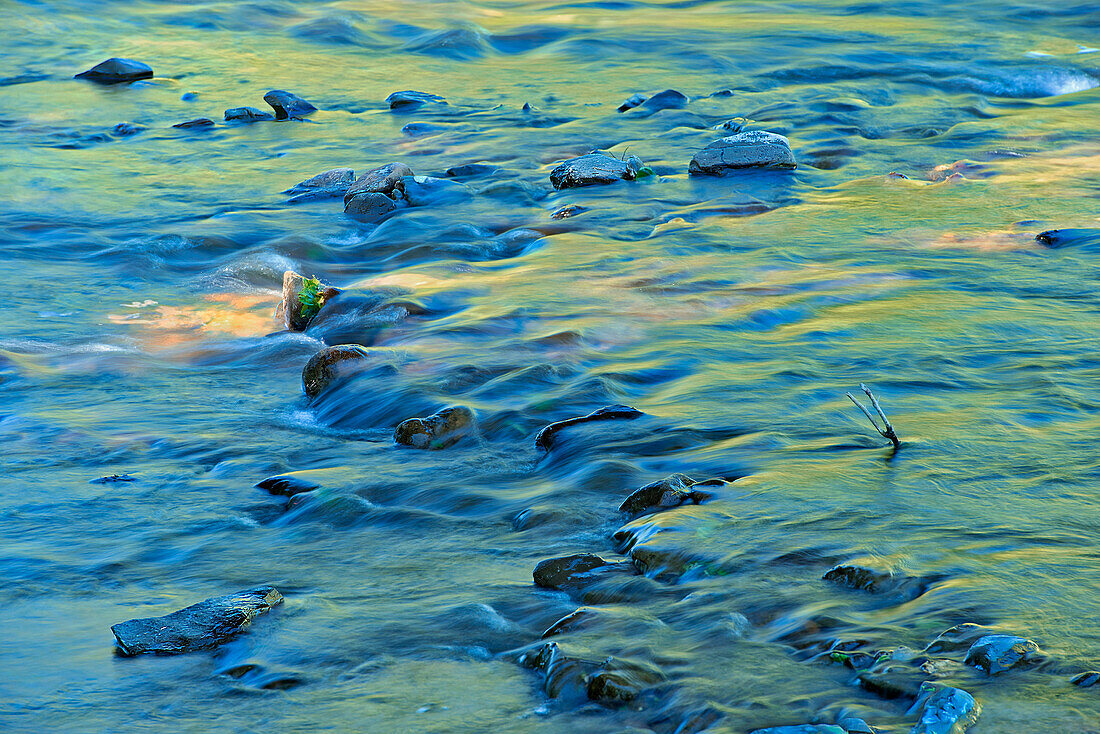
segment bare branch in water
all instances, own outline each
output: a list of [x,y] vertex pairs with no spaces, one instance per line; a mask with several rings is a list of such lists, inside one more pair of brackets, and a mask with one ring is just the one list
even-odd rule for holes
[[876,396],[871,391],[864,383],[860,383],[860,387],[870,400],[875,411],[884,424],[881,428],[875,418],[867,408],[856,399],[850,392],[845,394],[864,414],[878,433],[891,441],[895,450],[900,448],[900,442],[892,425],[883,411]]

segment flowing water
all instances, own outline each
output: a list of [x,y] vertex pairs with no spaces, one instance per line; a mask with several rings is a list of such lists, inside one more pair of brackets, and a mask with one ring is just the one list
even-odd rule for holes
[[[1033,239],[1041,230],[1099,228],[1100,11],[1094,1],[781,1],[149,2],[10,0],[0,5],[5,35],[0,93],[0,271],[6,284],[0,347],[0,434],[3,444],[0,729],[15,731],[675,732],[705,728],[725,733],[859,715],[885,731],[907,732],[916,715],[852,684],[853,670],[810,655],[824,639],[864,639],[869,649],[920,648],[949,625],[971,621],[1036,640],[1048,662],[991,678],[958,664],[939,675],[982,702],[976,733],[1100,732],[1098,690],[1069,685],[1071,674],[1100,666],[1099,435],[1100,239],[1085,232],[1054,248]],[[539,560],[585,551],[620,560],[618,504],[635,488],[675,472],[735,480],[712,500],[636,521],[656,562],[578,597],[532,585]],[[402,210],[379,225],[348,220],[338,198],[290,206],[281,191],[323,170],[346,165],[360,173],[394,159],[436,177],[454,165],[486,161],[494,170],[466,180],[472,199]],[[116,657],[110,625],[262,584],[277,585],[287,601],[225,647],[179,657]],[[554,637],[568,654],[597,663],[610,656],[652,672],[637,700],[617,707],[546,695],[541,674],[516,663],[552,623],[585,603],[599,615],[584,629]],[[689,178],[686,164],[732,117],[791,138],[797,170]],[[296,334],[271,318],[287,268],[344,288],[347,308]],[[558,161],[596,149],[640,157],[658,175],[616,185],[554,191],[547,176]],[[442,451],[395,446],[394,425],[454,403],[476,410],[480,434]],[[868,555],[927,582],[919,597],[892,598],[840,588],[820,578],[833,564]],[[344,342],[369,346],[371,367],[310,403],[301,392],[301,367],[319,348]],[[222,113],[281,87],[320,107],[307,121],[222,124]],[[647,417],[570,429],[547,455],[533,446],[539,427],[619,402]],[[150,63],[155,79],[104,88],[71,77],[112,55]],[[904,443],[895,455],[844,396],[864,381],[874,388]],[[692,98],[683,110],[616,112],[625,97],[672,87]],[[253,484],[292,471],[322,487],[292,507]],[[441,94],[448,102],[397,114],[383,100],[403,88]],[[219,121],[209,130],[170,127],[197,116]],[[566,204],[589,210],[566,220],[548,216]],[[144,129],[128,137],[112,130],[124,120]]]

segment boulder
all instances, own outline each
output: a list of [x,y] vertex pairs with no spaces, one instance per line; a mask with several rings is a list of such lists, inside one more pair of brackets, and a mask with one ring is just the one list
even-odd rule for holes
[[386,100],[391,110],[412,110],[429,103],[447,104],[444,98],[434,94],[411,90],[405,90],[390,94]]
[[969,648],[964,663],[980,669],[990,675],[997,675],[1016,667],[1036,662],[1040,659],[1041,655],[1038,645],[1031,640],[1011,635],[994,634],[981,637]]
[[274,587],[264,586],[221,597],[213,598],[161,617],[134,619],[114,625],[111,629],[115,636],[118,653],[125,656],[148,654],[168,655],[184,653],[216,646],[228,640],[249,626],[256,616],[266,612],[283,601],[283,597]]
[[535,447],[544,451],[549,451],[553,444],[557,433],[566,428],[585,423],[617,419],[632,420],[640,417],[646,414],[633,408],[623,405],[612,405],[603,407],[587,415],[568,419],[549,424],[539,431],[535,438]]
[[120,58],[110,58],[77,75],[73,78],[84,79],[102,84],[113,84],[129,82],[153,77],[153,71],[150,66],[142,62],[130,59]]
[[634,515],[678,506],[687,502],[698,504],[711,498],[713,494],[700,486],[718,486],[726,483],[722,480],[708,480],[700,483],[683,474],[674,474],[663,479],[646,485],[633,492],[619,507],[619,511]]
[[634,164],[637,159],[626,161],[620,160],[604,153],[595,152],[564,161],[550,173],[550,181],[556,189],[571,188],[614,183],[621,180],[635,180],[639,166]]
[[794,168],[796,164],[787,137],[764,131],[747,131],[725,137],[711,143],[692,158],[689,167],[689,172],[694,175],[722,175],[729,171],[747,168]]
[[263,99],[274,109],[276,120],[284,120],[294,117],[302,117],[308,115],[317,110],[315,106],[298,95],[282,90],[271,90],[264,95]]
[[335,381],[351,374],[361,367],[369,356],[369,352],[362,346],[355,344],[344,344],[324,348],[311,357],[303,369],[302,378],[303,390],[309,398],[316,397]]
[[451,446],[465,437],[473,434],[476,429],[476,418],[472,410],[462,405],[445,408],[426,418],[411,418],[400,423],[395,429],[394,440],[399,444],[421,449],[441,449]]
[[212,127],[215,125],[214,121],[208,118],[197,118],[172,125],[173,128],[189,129],[196,128],[205,128]]
[[922,688],[921,697],[907,713],[918,715],[918,720],[909,734],[962,734],[978,720],[981,710],[980,704],[967,692],[957,688],[936,685],[928,682]]
[[282,299],[275,313],[275,318],[282,318],[287,329],[291,331],[304,331],[308,326],[310,321],[325,304],[329,300],[342,291],[322,283],[316,279],[307,279],[295,272],[289,270],[284,272],[283,278]]
[[392,162],[372,169],[355,180],[348,188],[345,194],[344,200],[346,205],[355,195],[366,193],[380,193],[392,198],[395,191],[402,191],[405,178],[414,176],[413,170],[401,162]]
[[380,221],[400,208],[397,202],[384,194],[365,192],[345,199],[345,205],[344,210],[345,214],[354,219],[364,222],[376,222]]
[[621,564],[609,561],[595,554],[583,553],[541,561],[534,570],[533,578],[536,585],[546,588],[561,590],[565,588],[574,587],[591,578],[599,572],[618,568]]
[[276,118],[272,114],[265,112],[253,107],[245,107],[228,108],[224,113],[224,117],[225,121],[253,122],[274,120]]
[[282,193],[290,196],[288,203],[294,203],[322,199],[343,197],[354,180],[354,171],[349,168],[337,168],[326,171],[301,182]]

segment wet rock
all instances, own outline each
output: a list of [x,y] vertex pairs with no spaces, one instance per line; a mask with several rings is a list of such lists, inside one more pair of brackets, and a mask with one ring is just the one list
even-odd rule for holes
[[814,724],[772,727],[754,730],[749,734],[847,734],[844,729],[836,725]]
[[434,94],[411,90],[403,90],[405,91],[394,92],[387,97],[386,101],[391,110],[411,110],[430,103],[447,104],[444,98]]
[[212,127],[215,125],[214,121],[208,118],[198,118],[193,120],[177,123],[171,126],[174,128],[188,129],[197,128],[203,128]]
[[640,105],[646,101],[646,97],[640,94],[634,94],[623,102],[618,108],[618,112],[623,113]]
[[303,390],[309,398],[314,398],[326,389],[334,382],[351,374],[365,366],[370,353],[362,346],[355,344],[343,344],[324,348],[311,357],[305,366],[302,375]]
[[1074,685],[1081,687],[1091,687],[1100,682],[1100,671],[1088,671],[1076,675],[1071,678],[1070,682]]
[[719,130],[733,134],[741,133],[749,121],[742,117],[736,117],[716,125],[714,129]]
[[345,199],[344,211],[346,215],[361,222],[378,222],[399,209],[399,204],[385,194],[368,192],[355,195]]
[[609,671],[604,671],[589,678],[587,688],[588,697],[592,700],[604,703],[616,703],[633,701],[639,694],[641,690],[627,676],[620,673]]
[[694,175],[721,175],[729,171],[747,168],[761,167],[776,168],[794,168],[796,164],[787,137],[764,131],[746,131],[717,140],[711,143],[692,158],[689,167],[689,172]]
[[550,698],[588,699],[588,674],[598,667],[596,664],[565,653],[556,642],[546,642],[520,657],[519,662],[526,667],[541,671],[545,676],[544,690]]
[[412,206],[424,206],[450,204],[470,199],[473,195],[469,187],[459,182],[445,179],[421,176],[408,176],[403,179],[401,186],[404,199]]
[[837,725],[844,729],[847,734],[876,734],[875,730],[863,719],[856,717],[846,717],[838,720]]
[[674,474],[663,479],[646,485],[633,492],[619,507],[619,511],[634,515],[678,506],[687,502],[698,504],[712,498],[713,494],[702,487],[705,486],[719,486],[726,483],[722,480],[708,480],[700,482],[682,474]]
[[129,482],[136,481],[136,478],[128,474],[114,474],[94,479],[89,483],[104,484],[122,482]]
[[401,131],[405,136],[414,138],[424,136],[444,130],[444,126],[426,122],[411,122],[402,127]]
[[447,168],[445,175],[452,178],[475,178],[490,175],[496,172],[498,168],[492,165],[483,163],[471,163]]
[[553,212],[551,215],[551,219],[558,220],[569,218],[576,216],[589,210],[585,207],[577,205],[566,205]]
[[546,588],[561,590],[570,587],[574,587],[585,581],[591,580],[598,573],[616,568],[622,565],[605,559],[595,554],[583,553],[541,561],[534,570],[533,578],[536,585]]
[[1090,228],[1078,228],[1076,229],[1059,229],[1042,232],[1035,236],[1036,241],[1050,248],[1058,248],[1079,245],[1090,245],[1094,247],[1100,243],[1100,229]]
[[349,168],[337,168],[326,171],[299,183],[282,193],[290,195],[289,203],[295,203],[313,200],[343,197],[354,181],[354,171]]
[[582,629],[593,621],[599,614],[596,609],[587,607],[581,607],[560,619],[553,624],[542,633],[541,638],[543,639],[557,635],[564,634]]
[[535,438],[535,447],[548,452],[552,446],[556,436],[561,430],[576,425],[592,422],[610,420],[631,420],[641,417],[646,414],[633,408],[623,405],[612,405],[603,407],[587,415],[568,419],[549,424],[539,431]]
[[596,152],[570,159],[557,166],[550,174],[551,183],[557,189],[609,184],[622,180],[635,180],[639,166],[629,161],[623,161],[606,154]]
[[318,489],[320,485],[302,478],[289,475],[280,475],[266,478],[257,483],[254,487],[266,490],[271,494],[289,497]]
[[225,121],[253,122],[274,120],[276,118],[272,114],[265,112],[253,107],[237,107],[225,110],[224,115]]
[[949,653],[967,650],[979,639],[993,633],[992,628],[972,623],[963,623],[950,628],[939,635],[923,649],[926,654],[938,654]]
[[916,699],[920,694],[927,677],[915,671],[909,670],[888,670],[884,672],[862,672],[857,677],[858,685],[865,690],[887,700],[902,699]]
[[126,656],[145,654],[179,654],[212,647],[223,643],[248,627],[256,616],[266,612],[283,601],[283,596],[273,587],[265,586],[221,597],[213,598],[161,617],[134,619],[114,625],[111,629],[115,636],[119,654]]
[[667,89],[654,95],[642,103],[642,107],[652,111],[658,111],[668,109],[679,109],[685,107],[689,101],[688,97],[676,90],[671,89]]
[[413,170],[401,162],[391,162],[372,169],[355,180],[348,188],[344,198],[345,205],[356,195],[366,193],[377,193],[392,197],[395,191],[403,191],[404,179],[414,176]]
[[257,663],[244,662],[225,666],[215,671],[215,675],[222,675],[237,681],[241,686],[257,690],[288,690],[304,683],[306,678],[295,671],[272,669]]
[[337,288],[309,279],[293,271],[284,271],[283,279],[282,298],[274,317],[282,318],[287,329],[291,331],[305,331],[311,320],[324,305],[328,301],[341,292]]
[[919,717],[910,734],[962,734],[979,719],[981,709],[980,705],[968,692],[952,687],[940,687],[930,683],[923,686],[921,698],[908,712]]
[[135,60],[115,57],[100,63],[88,70],[78,74],[73,78],[84,79],[102,84],[115,84],[129,82],[153,77],[153,70],[149,65]]
[[1033,641],[1015,635],[986,635],[979,639],[969,648],[964,662],[985,671],[989,675],[996,675],[1017,667],[1036,662],[1040,659],[1040,647]]
[[411,418],[400,423],[395,429],[394,440],[399,444],[421,449],[441,449],[451,446],[465,437],[473,434],[476,429],[476,419],[472,410],[462,405],[445,408],[426,418]]
[[263,99],[274,109],[276,120],[285,120],[290,118],[306,116],[317,110],[315,106],[296,94],[281,90],[271,90],[264,95]]
[[145,130],[145,127],[131,123],[123,122],[115,125],[112,129],[113,134],[121,137],[125,137],[137,134]]
[[822,578],[839,586],[868,592],[874,594],[882,594],[906,600],[918,597],[927,589],[929,579],[907,576],[883,567],[874,559],[858,559],[855,561],[838,565],[825,573]]

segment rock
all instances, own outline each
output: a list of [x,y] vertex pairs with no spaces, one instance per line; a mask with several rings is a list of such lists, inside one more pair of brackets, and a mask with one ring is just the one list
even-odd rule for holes
[[905,600],[916,598],[925,592],[930,579],[907,576],[882,567],[876,559],[858,559],[852,562],[841,564],[826,572],[822,578],[839,586],[868,592],[874,594],[889,594]]
[[426,122],[410,122],[401,128],[401,133],[408,137],[419,137],[439,132],[445,129],[444,126]]
[[483,163],[471,163],[448,168],[445,173],[445,176],[453,178],[472,178],[485,176],[493,174],[498,170],[496,166]]
[[104,484],[122,482],[129,482],[136,481],[136,478],[128,474],[114,474],[90,480],[90,483],[100,484]]
[[640,94],[634,94],[622,103],[618,108],[618,112],[623,113],[640,105],[646,101],[646,97]]
[[130,136],[141,132],[145,130],[145,127],[126,122],[122,122],[115,125],[112,129],[112,134],[123,137]]
[[233,121],[250,122],[274,120],[274,116],[253,107],[238,107],[225,110],[224,117],[225,121]]
[[316,397],[338,379],[346,377],[365,365],[370,353],[362,346],[355,344],[343,344],[324,348],[311,357],[303,369],[302,376],[303,390],[309,399]]
[[794,168],[796,164],[787,138],[773,133],[761,131],[748,131],[725,137],[713,142],[694,156],[689,164],[689,172],[694,175],[721,175],[732,170],[755,167]]
[[606,154],[596,152],[570,159],[557,166],[550,174],[551,183],[557,189],[609,184],[622,180],[635,180],[638,168],[627,161],[623,161]]
[[978,720],[981,710],[980,704],[968,692],[952,687],[940,687],[934,684],[928,683],[922,689],[922,696],[907,713],[919,715],[918,721],[911,730],[910,734],[962,734]]
[[376,193],[361,193],[345,200],[344,213],[357,220],[364,222],[378,222],[401,207],[396,202],[384,194]]
[[676,90],[671,89],[667,89],[643,101],[642,106],[652,111],[657,111],[667,109],[680,109],[687,105],[689,98]]
[[264,95],[263,99],[274,109],[276,120],[284,120],[294,117],[302,117],[308,115],[317,110],[315,106],[298,95],[282,90],[271,90]]
[[354,171],[349,168],[337,168],[326,171],[299,183],[282,193],[290,195],[289,203],[295,203],[313,200],[343,197],[354,180]]
[[356,195],[364,193],[379,193],[392,197],[394,192],[403,190],[404,178],[414,176],[413,170],[403,163],[392,162],[372,169],[355,180],[348,188],[344,198],[345,205]]
[[1035,236],[1036,241],[1050,248],[1058,248],[1079,245],[1090,245],[1094,247],[1100,243],[1100,229],[1090,228],[1078,228],[1076,229],[1059,229],[1042,232]]
[[598,616],[598,612],[595,608],[581,607],[562,618],[557,621],[544,631],[541,636],[542,639],[582,629]]
[[535,438],[535,447],[548,452],[553,444],[557,433],[568,427],[585,423],[615,419],[632,420],[641,417],[646,414],[633,408],[623,405],[612,405],[603,407],[587,415],[568,419],[549,424],[539,431]]
[[150,66],[142,62],[130,59],[120,58],[111,58],[98,64],[87,71],[78,74],[73,78],[84,79],[102,84],[114,84],[134,81],[153,77],[153,71]]
[[591,579],[597,573],[619,567],[621,564],[606,560],[596,554],[584,553],[541,561],[534,570],[533,578],[536,585],[546,588],[561,590],[565,588],[577,586],[581,582]]
[[545,676],[545,692],[552,698],[565,697],[582,700],[588,698],[588,674],[597,668],[596,664],[564,653],[556,642],[541,643],[536,649],[523,655],[518,659],[521,665],[541,671]]
[[619,507],[619,511],[634,515],[666,508],[676,507],[687,502],[698,504],[711,498],[713,494],[702,489],[692,489],[697,485],[717,486],[726,483],[722,480],[710,480],[699,482],[681,474],[674,474],[661,480],[645,485],[631,494]]
[[289,270],[284,272],[283,278],[282,299],[275,313],[276,318],[282,318],[287,329],[291,331],[305,331],[311,320],[325,303],[342,291],[312,279],[308,280],[298,273]]
[[733,134],[741,133],[746,125],[748,124],[748,120],[742,117],[736,117],[716,125],[714,129],[724,131]]
[[231,638],[248,627],[256,616],[283,602],[283,597],[274,587],[264,586],[204,601],[164,616],[131,620],[117,624],[112,627],[119,653],[125,656],[144,654],[179,654],[216,646]]
[[969,649],[976,640],[993,633],[992,628],[972,623],[963,623],[950,628],[939,635],[923,649],[926,654],[950,653]]
[[569,218],[576,216],[589,210],[585,207],[577,205],[566,205],[553,212],[551,215],[551,219],[558,220]]
[[964,662],[985,671],[989,675],[997,675],[1018,666],[1025,665],[1035,662],[1041,657],[1038,645],[1033,641],[1018,636],[997,634],[981,637],[969,648]]
[[405,200],[412,206],[423,206],[453,203],[469,199],[473,195],[470,189],[460,182],[439,178],[419,176],[406,176],[400,186]]
[[474,433],[476,426],[476,419],[472,410],[462,405],[445,408],[426,418],[411,418],[400,423],[395,429],[394,440],[399,444],[421,449],[441,449],[451,446],[463,438]]
[[611,671],[603,671],[589,678],[587,688],[587,695],[591,700],[603,703],[616,703],[633,701],[639,694],[641,690],[628,677],[620,673]]
[[749,734],[847,734],[844,729],[836,725],[814,724],[772,727],[754,730]]
[[922,687],[928,678],[915,671],[907,670],[889,670],[885,672],[861,672],[857,677],[856,681],[861,688],[884,699],[890,700],[902,698],[915,699],[920,695]]
[[215,125],[214,121],[208,118],[199,118],[175,124],[171,127],[184,129],[197,128],[202,128],[211,127]]
[[412,90],[405,90],[390,94],[386,100],[391,109],[399,109],[403,111],[414,109],[429,103],[448,104],[443,97],[433,94]]
[[1071,678],[1070,682],[1075,685],[1081,687],[1091,687],[1100,682],[1100,671],[1088,671],[1076,675]]
[[267,490],[270,494],[290,497],[299,494],[312,491],[321,486],[302,478],[289,475],[279,475],[266,478],[253,486]]
[[873,728],[863,719],[856,717],[845,717],[838,720],[837,723],[847,734],[876,734]]

